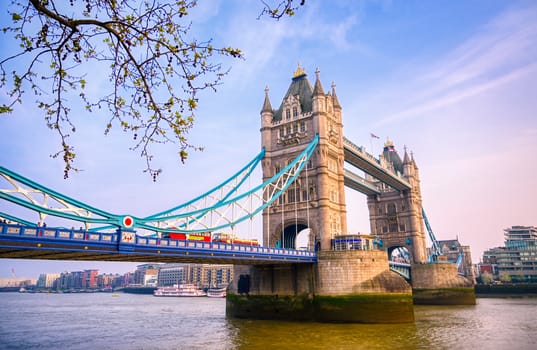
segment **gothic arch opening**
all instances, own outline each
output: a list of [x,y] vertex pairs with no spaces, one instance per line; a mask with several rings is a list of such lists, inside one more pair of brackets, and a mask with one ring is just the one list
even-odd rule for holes
[[307,250],[311,250],[310,247],[310,232],[311,232],[310,228],[305,228],[298,232],[298,234],[295,241],[297,249]]
[[[306,224],[293,224],[285,226],[283,232],[280,232],[279,237],[275,246],[288,249],[296,249],[302,247],[297,247],[297,237],[304,231],[308,228]],[[308,241],[309,239],[309,229],[308,231]],[[302,235],[299,236],[302,237]]]
[[393,246],[395,247],[390,247],[388,250],[388,257],[390,261],[392,261],[402,263],[410,264],[412,260],[411,254],[407,248],[403,246]]

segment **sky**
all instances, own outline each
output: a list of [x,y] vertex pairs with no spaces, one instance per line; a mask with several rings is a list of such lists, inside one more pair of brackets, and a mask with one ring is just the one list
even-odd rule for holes
[[[189,134],[190,142],[205,148],[203,152],[191,152],[186,164],[182,165],[172,144],[157,147],[157,164],[163,171],[156,183],[144,172],[145,162],[137,152],[130,151],[131,139],[116,128],[105,137],[104,130],[108,117],[101,112],[77,114],[77,132],[72,138],[77,151],[77,166],[83,170],[64,180],[62,160],[49,157],[60,147],[56,135],[46,128],[43,117],[29,94],[11,115],[0,115],[0,165],[52,189],[99,208],[118,214],[148,215],[187,201],[220,183],[243,166],[260,151],[260,114],[266,86],[274,109],[281,103],[299,62],[313,84],[317,67],[326,92],[334,82],[343,113],[344,136],[378,156],[388,137],[402,156],[405,145],[412,153],[420,170],[423,204],[437,240],[459,238],[461,244],[470,246],[473,262],[479,262],[485,249],[503,245],[504,229],[517,225],[537,226],[537,5],[534,1],[474,0],[458,1],[308,1],[293,17],[279,20],[257,19],[261,9],[260,1],[200,1],[189,17],[196,35],[222,45],[242,48],[245,60],[221,59],[230,71],[217,91],[201,93],[194,127]],[[35,278],[40,274],[96,268],[104,273],[133,271],[137,263],[31,261],[0,259],[0,278],[14,275]],[[346,190],[349,233],[370,232],[366,199],[362,194]],[[109,83],[106,74],[91,70],[88,92],[97,93],[100,85]],[[0,40],[1,58],[13,50],[13,43],[2,34]],[[0,18],[2,26],[9,20],[4,12]],[[5,97],[5,91],[0,91],[0,103]],[[379,140],[370,138],[371,133],[380,136]]]

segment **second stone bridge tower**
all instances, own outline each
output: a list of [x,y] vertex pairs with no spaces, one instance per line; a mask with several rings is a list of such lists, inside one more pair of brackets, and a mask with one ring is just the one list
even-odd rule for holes
[[369,211],[371,233],[382,240],[382,244],[390,256],[394,249],[401,248],[408,252],[409,262],[421,264],[427,262],[426,233],[422,213],[422,201],[419,171],[413,156],[409,156],[405,148],[402,161],[391,140],[387,140],[380,158],[381,165],[402,178],[409,184],[409,188],[402,190],[397,190],[373,178],[369,180],[376,185],[380,193],[367,195],[367,200]]

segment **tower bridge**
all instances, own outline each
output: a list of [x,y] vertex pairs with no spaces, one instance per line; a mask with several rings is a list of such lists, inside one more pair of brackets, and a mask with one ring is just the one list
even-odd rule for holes
[[[472,281],[459,276],[455,264],[428,264],[419,171],[414,158],[405,151],[402,160],[391,141],[386,142],[382,155],[377,159],[343,136],[342,107],[333,84],[326,94],[317,69],[313,86],[300,66],[293,76],[288,89],[278,108],[273,109],[267,87],[261,111],[261,151],[254,159],[224,182],[200,196],[167,210],[143,217],[109,213],[59,193],[0,166],[0,199],[38,214],[38,223],[0,210],[0,217],[10,222],[0,224],[0,258],[89,259],[143,261],[191,261],[235,264],[235,277],[227,292],[227,314],[235,317],[268,318],[348,322],[408,322],[413,320],[413,303],[475,304]],[[371,235],[376,241],[369,249],[334,250],[334,241],[342,242],[348,231],[345,186],[365,194],[369,211]],[[262,214],[262,241],[260,245],[249,246],[216,242],[193,242],[170,239],[162,236],[163,232],[197,235],[222,231],[252,219]],[[42,227],[46,216],[83,225],[80,230],[68,229],[61,225],[46,229]],[[252,188],[245,185],[257,166],[262,167],[262,183]],[[307,238],[307,250],[296,250],[297,238],[303,235]],[[402,249],[409,261],[389,261]],[[345,162],[365,172],[360,176],[345,168]],[[362,239],[354,236],[352,243]]]

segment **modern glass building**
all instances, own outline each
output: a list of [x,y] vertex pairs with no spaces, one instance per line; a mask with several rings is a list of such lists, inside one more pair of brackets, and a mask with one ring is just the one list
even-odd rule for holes
[[537,282],[537,227],[533,226],[514,226],[504,230],[505,243],[505,247],[492,248],[484,253],[484,262],[496,264],[498,276],[504,273],[510,276],[513,282]]

